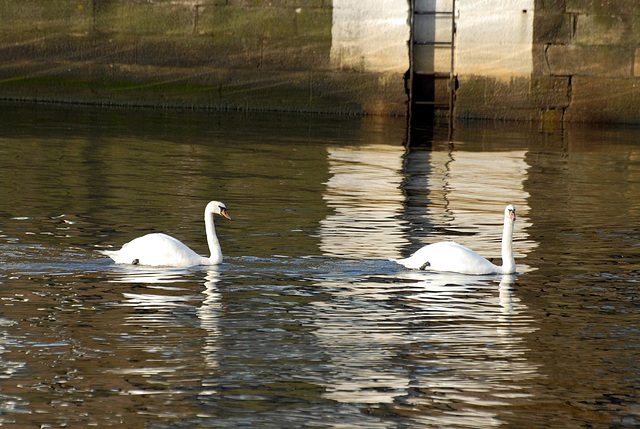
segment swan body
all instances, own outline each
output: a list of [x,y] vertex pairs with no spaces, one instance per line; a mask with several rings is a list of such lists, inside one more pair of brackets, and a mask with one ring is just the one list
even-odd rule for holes
[[504,212],[504,223],[501,249],[503,265],[497,266],[466,246],[450,241],[430,244],[421,248],[408,258],[396,260],[399,264],[411,269],[419,269],[477,275],[494,274],[513,274],[516,270],[515,260],[512,245],[514,224],[516,219],[516,207],[508,204]]
[[137,265],[186,267],[202,265],[215,265],[221,263],[223,258],[220,245],[215,231],[214,220],[214,215],[218,214],[230,220],[226,207],[222,202],[212,201],[207,204],[204,213],[206,232],[210,253],[210,257],[204,257],[198,254],[174,237],[161,233],[152,233],[137,238],[123,245],[120,250],[101,252],[119,264],[132,264]]

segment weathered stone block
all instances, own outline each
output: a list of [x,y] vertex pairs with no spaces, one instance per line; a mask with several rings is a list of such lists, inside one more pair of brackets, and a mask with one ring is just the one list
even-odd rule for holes
[[331,39],[332,27],[332,10],[329,8],[313,8],[305,7],[296,12],[296,21],[298,29],[298,33],[300,37],[326,38]]
[[489,77],[474,76],[469,78],[461,77],[459,89],[456,94],[456,116],[472,118],[547,121],[559,120],[563,111],[569,103],[569,87],[570,79],[566,77],[547,77],[521,78],[507,80],[499,80]]
[[209,53],[210,57],[209,64],[216,67],[233,69],[240,68],[245,68],[254,69],[262,66],[263,56],[263,39],[258,37],[235,37],[221,34],[213,37],[214,46],[211,52]]
[[631,21],[632,19],[631,28],[631,32],[630,39],[626,42],[629,43],[637,45],[635,46],[640,46],[640,15],[631,15]]
[[203,6],[198,9],[198,33],[203,34],[224,35],[234,37],[256,37],[286,39],[293,39],[297,37],[331,37],[331,9],[297,8],[244,8],[228,6]]
[[573,15],[560,12],[555,12],[537,11],[534,18],[533,39],[534,43],[543,43],[566,44],[570,42],[573,36]]
[[565,113],[564,109],[544,108],[539,111],[539,115],[538,117],[539,121],[546,123],[557,122],[562,122],[564,119],[564,113]]
[[548,44],[534,43],[532,47],[532,76],[548,75],[548,71],[546,53],[547,48],[548,50]]
[[264,69],[298,70],[319,71],[331,69],[330,56],[331,45],[330,40],[324,39],[309,39],[297,38],[292,40],[272,39],[265,40],[263,43],[263,55],[261,65]]
[[340,113],[357,114],[395,115],[406,115],[407,99],[404,93],[404,82],[402,76],[397,74],[375,73],[353,73],[323,72],[321,73],[312,73],[312,97],[314,104],[339,106]]
[[209,5],[198,8],[198,33],[202,35],[223,35],[234,36],[244,26],[248,24],[244,21],[240,15],[238,17],[239,9],[225,6],[207,6]]
[[174,2],[141,3],[135,2],[111,2],[96,8],[96,30],[107,33],[115,32],[121,34],[152,35],[188,35],[194,33],[195,17],[195,9],[191,4]]
[[220,70],[220,101],[223,108],[233,108],[267,110],[291,110],[291,106],[295,105],[301,110],[311,111],[313,102],[311,96],[311,81],[309,72],[277,72],[242,70],[230,71]]
[[530,79],[522,77],[505,80],[499,80],[493,77],[481,76],[459,76],[459,87],[456,93],[456,104],[459,105],[484,107],[489,109],[498,108],[516,108],[531,107],[529,98],[530,86]]
[[487,105],[486,95],[492,91],[494,80],[478,76],[467,76],[461,75],[459,78],[459,87],[456,93],[456,106],[475,107],[483,107]]
[[294,8],[276,8],[254,7],[244,8],[238,7],[227,6],[223,7],[203,7],[198,10],[198,32],[203,34],[224,35],[240,38],[244,37],[281,38],[293,38],[299,35],[299,29],[297,24],[298,14]]
[[[48,37],[36,38],[26,41],[14,38],[8,43],[3,44],[0,50],[0,61],[10,63],[18,59],[33,61],[39,61],[43,58],[47,59],[47,63],[54,61],[79,62],[88,61],[102,63],[120,62],[125,63],[135,63],[135,45],[133,37],[124,37],[102,38],[92,34],[77,34],[55,33]],[[7,42],[9,38],[2,38]]]
[[226,0],[228,6],[245,7],[274,8],[297,8],[299,7],[314,8],[331,7],[324,4],[331,1],[329,0]]
[[140,36],[135,39],[136,43],[135,63],[142,65],[153,65],[157,66],[187,68],[191,67],[206,66],[211,64],[211,55],[213,51],[214,41],[212,37],[189,37],[167,36],[163,37],[157,36]]
[[637,15],[640,11],[640,3],[636,0],[566,0],[566,11],[569,13],[591,14],[610,15],[612,16],[617,15]]
[[563,13],[566,8],[566,0],[535,0],[535,6],[534,4],[536,14],[539,12],[545,12]]
[[532,77],[530,83],[529,98],[532,105],[541,109],[547,109],[560,110],[568,106],[570,101],[570,77]]
[[631,29],[632,21],[630,15],[587,15],[581,14],[576,16],[576,33],[574,39],[575,43],[586,45],[620,45],[625,43],[631,38]]
[[606,79],[577,77],[572,80],[571,103],[565,114],[565,119],[569,121],[584,122],[626,122],[633,123],[638,121],[638,111],[640,111],[640,79],[634,78]]
[[517,109],[496,107],[489,110],[480,108],[476,106],[466,106],[456,105],[454,112],[455,117],[465,119],[501,120],[520,121],[535,121],[540,120],[540,112],[534,109]]
[[89,31],[93,28],[92,0],[80,0],[76,1],[60,0],[41,1],[37,0],[22,0],[18,2],[6,1],[0,2],[0,33],[14,34],[18,32],[36,34],[62,32],[80,33]]
[[487,99],[489,105],[495,107],[501,108],[504,107],[517,109],[531,106],[529,95],[530,89],[530,79],[525,77],[514,77],[508,80],[497,80],[494,82],[492,94],[488,94]]
[[605,78],[610,77],[632,77],[633,51],[631,47],[623,46],[579,46],[551,45],[546,51],[546,74],[556,76],[588,76]]

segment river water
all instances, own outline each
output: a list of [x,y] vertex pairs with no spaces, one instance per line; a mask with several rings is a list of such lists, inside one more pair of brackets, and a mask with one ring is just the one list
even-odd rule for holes
[[[630,427],[640,425],[640,128],[575,125],[558,128],[531,124],[479,122],[458,124],[451,139],[445,126],[414,132],[408,146],[404,119],[290,115],[286,114],[186,112],[2,105],[0,124],[0,424],[19,427],[292,427],[345,428]],[[215,219],[225,259],[217,268],[166,269],[116,265],[99,253],[151,231],[169,232],[203,255],[207,250],[202,217],[205,204],[212,199],[224,201],[233,220]],[[488,257],[499,258],[502,212],[508,202],[518,207],[514,241],[518,273],[513,276],[458,276],[408,270],[391,261],[434,241],[453,239]]]

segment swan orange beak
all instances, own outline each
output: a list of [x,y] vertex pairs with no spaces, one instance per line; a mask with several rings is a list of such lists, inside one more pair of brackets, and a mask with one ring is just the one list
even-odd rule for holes
[[229,220],[231,220],[231,218],[228,213],[226,209],[222,209],[220,213],[223,216]]
[[515,211],[510,210],[509,213],[510,218],[514,221],[516,220],[516,215]]

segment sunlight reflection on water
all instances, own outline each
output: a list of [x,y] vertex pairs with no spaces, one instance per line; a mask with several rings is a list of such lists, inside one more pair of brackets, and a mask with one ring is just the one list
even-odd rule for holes
[[[478,152],[440,151],[405,151],[400,147],[373,144],[354,148],[328,147],[330,177],[324,197],[328,205],[336,212],[321,221],[321,248],[325,255],[336,257],[357,257],[365,259],[397,259],[408,255],[404,248],[415,250],[421,245],[442,240],[440,231],[456,232],[456,241],[479,252],[488,258],[500,257],[500,245],[502,234],[502,212],[507,203],[514,203],[519,211],[514,236],[516,258],[522,258],[535,247],[536,243],[528,238],[526,231],[531,225],[526,216],[529,209],[527,203],[528,194],[524,189],[528,166],[525,161],[525,151]],[[405,211],[404,194],[408,189],[414,197],[418,193],[424,195],[423,206],[413,204],[406,221],[402,215]],[[418,244],[415,238],[406,239],[416,231],[426,237]]]
[[326,183],[327,189],[323,196],[328,206],[336,212],[321,221],[321,249],[325,255],[339,257],[358,257],[366,259],[399,258],[399,254],[395,251],[402,242],[402,221],[395,218],[401,213],[403,197],[400,187],[402,179],[401,173],[403,148],[399,146],[381,145],[368,145],[354,148],[329,147],[328,152],[330,180]]
[[[325,374],[326,396],[330,399],[348,403],[355,401],[368,404],[392,404],[399,410],[430,405],[431,412],[443,417],[452,409],[456,410],[455,422],[457,426],[487,427],[497,423],[496,416],[489,412],[478,413],[458,408],[462,404],[506,406],[505,398],[531,396],[521,383],[537,377],[537,366],[526,359],[528,349],[522,335],[535,331],[526,308],[512,293],[513,275],[482,278],[463,276],[410,272],[395,280],[374,279],[350,283],[348,289],[336,294],[331,302],[316,304],[323,315],[321,324],[315,332],[321,344],[332,351],[332,364],[336,369],[328,380]],[[425,417],[425,421],[438,420],[432,416]],[[390,359],[397,364],[388,366]]]

